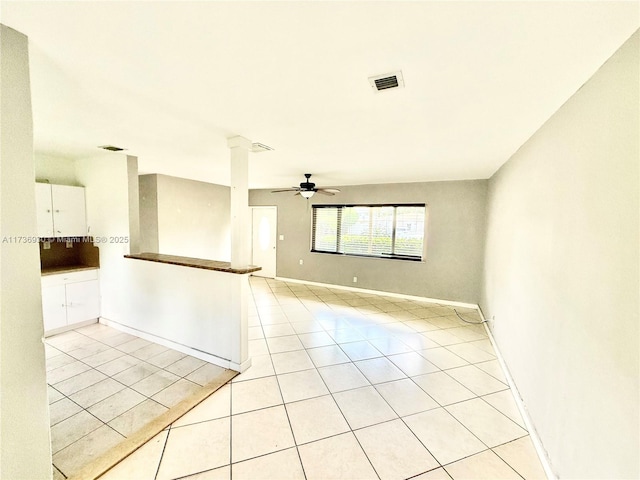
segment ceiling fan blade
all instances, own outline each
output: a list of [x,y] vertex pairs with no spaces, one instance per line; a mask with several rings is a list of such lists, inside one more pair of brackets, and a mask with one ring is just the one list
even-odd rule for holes
[[301,192],[305,194],[305,198],[309,198],[316,192],[323,195],[332,196],[341,191],[335,188],[316,188],[315,183],[310,182],[311,174],[305,174],[306,181],[301,183],[299,187],[294,187],[287,189],[272,190],[271,193],[290,192],[298,192],[294,195],[301,195]]

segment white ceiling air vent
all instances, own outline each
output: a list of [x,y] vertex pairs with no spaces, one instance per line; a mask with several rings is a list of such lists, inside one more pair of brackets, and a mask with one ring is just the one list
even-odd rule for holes
[[376,92],[391,89],[397,88],[404,87],[404,81],[403,76],[401,71],[397,71],[390,73],[369,77],[368,79],[372,88]]
[[273,148],[261,143],[255,142],[252,145],[251,152],[256,153],[275,150]]
[[118,147],[111,145],[105,145],[101,146],[98,146],[98,149],[99,148],[110,151],[115,152],[126,150],[125,148]]

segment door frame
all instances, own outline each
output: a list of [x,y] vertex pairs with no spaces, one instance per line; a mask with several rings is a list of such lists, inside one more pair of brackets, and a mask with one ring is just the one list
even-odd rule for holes
[[278,207],[275,205],[261,205],[257,206],[250,206],[251,212],[251,263],[255,265],[254,258],[254,243],[255,239],[254,224],[254,211],[259,210],[272,209],[275,213],[274,238],[273,261],[274,269],[273,276],[268,275],[264,275],[262,270],[254,273],[255,276],[262,276],[266,278],[275,278],[277,273],[277,254],[278,232],[277,228],[278,226]]

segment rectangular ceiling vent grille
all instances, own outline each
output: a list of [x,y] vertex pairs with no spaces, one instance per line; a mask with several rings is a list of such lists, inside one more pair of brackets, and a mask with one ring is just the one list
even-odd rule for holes
[[253,153],[257,153],[274,150],[273,148],[264,144],[257,142],[253,142],[251,150]]
[[397,88],[404,87],[404,80],[401,71],[391,73],[369,77],[369,81],[372,88],[375,92],[391,89]]

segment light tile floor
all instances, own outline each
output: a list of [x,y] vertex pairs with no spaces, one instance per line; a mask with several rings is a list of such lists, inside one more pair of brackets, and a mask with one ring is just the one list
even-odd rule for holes
[[[253,300],[250,312],[250,347],[253,365],[107,473],[101,479],[263,479],[452,479],[546,478],[483,327],[460,322],[451,307],[380,295],[366,294],[251,277]],[[464,317],[477,321],[477,312],[461,308]]]
[[54,478],[61,479],[71,475],[143,426],[223,373],[224,369],[179,352],[97,323],[47,338],[45,342]]

